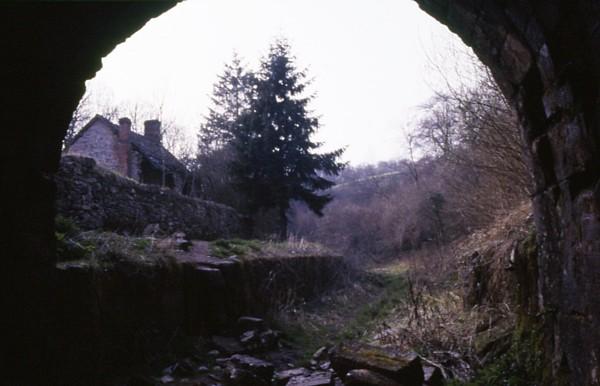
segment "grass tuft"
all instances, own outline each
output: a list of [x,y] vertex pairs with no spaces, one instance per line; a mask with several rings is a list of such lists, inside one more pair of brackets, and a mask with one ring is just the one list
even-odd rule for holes
[[163,265],[174,266],[174,257],[177,252],[169,239],[156,239],[152,237],[137,237],[121,235],[110,232],[88,231],[83,232],[61,219],[62,224],[56,231],[58,261],[62,264],[75,264],[88,266],[94,268],[106,268],[117,265],[125,265],[141,267]]
[[210,243],[210,254],[215,257],[226,258],[234,255],[237,256],[244,256],[252,254],[254,252],[259,252],[262,248],[262,242],[255,240],[233,239],[220,239]]
[[267,241],[236,239],[221,239],[211,242],[209,246],[209,252],[211,256],[225,258],[236,255],[235,256],[247,258],[264,257],[274,257],[281,258],[299,256],[330,256],[334,254],[331,251],[319,244],[305,241],[304,239],[297,239],[292,237],[287,240],[282,242],[276,241]]

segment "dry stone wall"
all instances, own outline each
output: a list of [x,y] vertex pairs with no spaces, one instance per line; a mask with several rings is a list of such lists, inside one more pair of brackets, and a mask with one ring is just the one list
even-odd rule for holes
[[141,234],[150,224],[157,224],[161,233],[168,234],[178,231],[184,231],[189,238],[209,240],[219,238],[228,238],[241,235],[240,217],[234,209],[226,206],[181,195],[169,189],[163,189],[154,185],[144,185],[97,166],[94,159],[74,156],[64,156],[61,161],[59,172],[55,176],[57,191],[57,213],[74,220],[83,230],[100,229],[136,234]]

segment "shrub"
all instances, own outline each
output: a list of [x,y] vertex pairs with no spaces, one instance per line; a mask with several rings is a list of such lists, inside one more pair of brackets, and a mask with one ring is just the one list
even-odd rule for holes
[[56,247],[57,261],[63,261],[78,260],[84,258],[94,251],[94,246],[88,243],[78,241],[81,231],[74,222],[70,219],[60,215],[57,215],[55,219],[55,229]]

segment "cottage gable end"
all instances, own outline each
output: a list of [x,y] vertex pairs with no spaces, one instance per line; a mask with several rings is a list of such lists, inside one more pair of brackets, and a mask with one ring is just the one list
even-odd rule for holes
[[93,158],[100,167],[115,171],[119,171],[120,163],[117,151],[118,141],[117,135],[112,127],[112,124],[102,117],[96,116],[77,135],[67,151],[67,154],[83,156]]

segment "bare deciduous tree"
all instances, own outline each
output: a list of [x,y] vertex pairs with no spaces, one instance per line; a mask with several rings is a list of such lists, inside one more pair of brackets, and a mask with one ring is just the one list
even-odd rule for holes
[[[397,256],[406,250],[421,248],[428,245],[437,248],[441,245],[486,225],[504,211],[512,209],[527,199],[530,183],[521,144],[518,123],[515,115],[487,70],[474,57],[470,57],[471,65],[468,81],[461,83],[449,80],[440,82],[444,86],[424,108],[412,131],[405,131],[409,159],[393,163],[391,170],[383,165],[349,168],[343,172],[333,193],[336,197],[321,220],[314,217],[298,206],[294,229],[300,235],[323,243],[347,255],[360,258]],[[469,55],[462,52],[463,61]]]
[[421,146],[448,161],[449,172],[445,176],[447,188],[447,198],[455,202],[452,206],[469,222],[476,226],[492,219],[499,210],[509,209],[526,198],[530,188],[530,179],[522,147],[517,117],[494,81],[490,72],[473,57],[470,58],[472,66],[477,69],[479,78],[470,86],[449,86],[439,92],[424,108],[424,116],[417,126],[415,133]]

